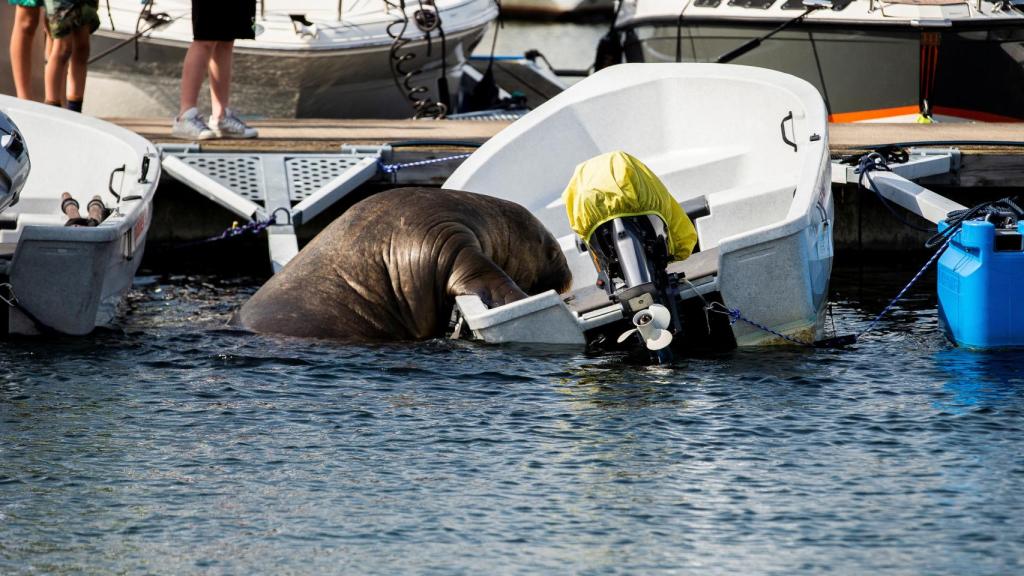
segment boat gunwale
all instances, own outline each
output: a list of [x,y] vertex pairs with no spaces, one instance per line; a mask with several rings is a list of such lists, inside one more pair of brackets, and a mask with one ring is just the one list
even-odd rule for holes
[[[236,53],[242,52],[268,55],[341,51],[347,52],[359,49],[390,45],[394,41],[386,32],[387,27],[402,20],[396,17],[388,19],[384,18],[364,23],[350,25],[351,28],[363,28],[378,27],[380,33],[352,39],[343,32],[331,35],[327,40],[316,43],[301,42],[301,38],[296,38],[294,42],[268,42],[266,47],[260,45],[261,39],[245,39],[236,42],[234,49]],[[479,10],[480,14],[475,17],[467,16],[464,22],[458,22],[450,28],[445,27],[445,36],[461,36],[487,26],[498,16],[498,11],[492,2],[486,2],[486,8]],[[141,37],[140,41],[175,47],[180,46],[188,47],[192,42],[191,34],[164,35],[165,28],[156,29]],[[119,42],[134,38],[134,32],[116,30],[108,27],[111,23],[110,19],[102,18],[100,27],[93,33]],[[480,2],[478,0],[466,0],[457,4],[440,9],[442,19],[453,11],[465,9]],[[426,44],[427,35],[413,24],[411,34],[406,38],[412,44]]]
[[[268,47],[235,45],[234,50],[235,55],[241,54],[257,56],[303,58],[326,58],[377,52],[391,45],[392,41],[389,37],[387,40],[361,43],[350,45],[335,44],[319,47],[302,46],[288,47],[275,46]],[[145,36],[140,39],[140,43],[183,50],[187,50],[192,41],[173,38]],[[469,27],[453,32],[446,32],[447,41],[460,40],[466,36],[474,34],[489,24],[489,20],[481,24]],[[130,39],[132,34],[99,29],[94,34],[118,42]],[[406,48],[418,48],[427,45],[426,37],[409,40]]]
[[[818,27],[871,28],[906,28],[914,31],[987,30],[996,30],[1003,29],[1020,30],[1024,23],[1024,14],[1014,19],[985,20],[971,19],[958,20],[950,19],[929,19],[925,20],[907,19],[875,20],[853,19],[846,20],[830,19],[808,19],[788,26],[789,31]],[[683,28],[692,23],[700,24],[717,23],[736,25],[741,24],[750,24],[763,25],[769,29],[792,19],[773,15],[762,17],[720,16],[702,15],[685,15],[681,22]],[[662,14],[637,17],[625,17],[616,22],[615,29],[621,32],[653,24],[660,24],[675,28],[680,24],[679,15],[666,12]]]
[[[136,154],[138,165],[123,171],[124,184],[121,193],[121,200],[113,208],[120,217],[109,217],[95,227],[68,227],[62,224],[27,223],[19,228],[17,245],[25,241],[79,241],[93,243],[119,241],[130,229],[135,227],[140,218],[146,218],[142,232],[138,237],[144,237],[151,223],[151,207],[161,175],[160,154],[152,143],[136,133],[104,120],[35,102],[21,100],[7,96],[0,100],[0,106],[7,112],[14,111],[13,117],[16,124],[19,110],[42,117],[65,116],[58,121],[63,123],[84,125],[97,132],[124,143]],[[147,156],[150,160],[145,182],[139,182],[141,165]],[[15,214],[32,214],[32,212],[18,212],[16,203],[12,209]],[[126,199],[137,195],[138,199]],[[32,152],[30,147],[29,154],[31,160]]]

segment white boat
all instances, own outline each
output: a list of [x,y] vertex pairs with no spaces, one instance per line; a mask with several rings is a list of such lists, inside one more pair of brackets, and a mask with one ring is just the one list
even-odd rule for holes
[[[261,0],[256,16],[256,39],[235,42],[232,106],[246,114],[268,117],[410,117],[416,114],[415,101],[421,102],[423,115],[434,111],[430,105],[444,99],[441,90],[448,86],[454,101],[464,63],[497,13],[495,0],[443,0],[404,3],[404,13],[396,0]],[[141,5],[139,0],[111,0],[100,9],[101,27],[93,37],[92,54],[96,61],[90,65],[85,104],[87,113],[100,116],[175,116],[178,112],[182,61],[192,39],[191,0],[151,0]],[[130,40],[141,32],[139,43]]]
[[809,81],[823,94],[832,122],[913,121],[926,117],[941,121],[1024,121],[1024,12],[1019,0],[729,0],[625,0],[614,25],[621,35],[626,62],[724,62],[765,67],[795,75]]
[[614,7],[614,0],[503,0],[501,5],[503,12],[507,15],[515,17],[538,18],[572,18],[600,14],[611,14]]
[[[108,325],[115,319],[119,306],[141,261],[152,215],[152,199],[161,174],[158,151],[142,137],[104,121],[33,102],[0,95],[0,109],[16,123],[31,161],[31,169],[18,201],[0,213],[0,334],[57,333],[79,335],[91,332],[95,327]],[[68,218],[62,211],[62,195],[66,191],[79,202],[83,216],[88,203],[97,195],[110,212],[97,226],[67,227]],[[5,144],[4,155],[11,153]]]
[[[443,186],[512,200],[528,208],[560,242],[574,276],[572,292],[559,298],[552,291],[488,311],[475,297],[459,297],[458,305],[475,336],[495,342],[589,343],[603,326],[627,321],[631,311],[594,288],[598,275],[592,260],[570,229],[561,195],[578,163],[602,153],[620,150],[637,157],[657,175],[695,223],[699,251],[668,269],[687,275],[679,295],[685,306],[699,300],[698,317],[705,303],[720,302],[712,312],[730,309],[778,333],[807,342],[816,339],[822,327],[832,260],[833,201],[831,192],[826,110],[820,94],[808,83],[793,76],[761,68],[705,64],[624,64],[605,69],[566,90],[493,137],[459,167]],[[780,342],[780,337],[746,322],[730,323],[721,317],[735,345],[746,346]]]

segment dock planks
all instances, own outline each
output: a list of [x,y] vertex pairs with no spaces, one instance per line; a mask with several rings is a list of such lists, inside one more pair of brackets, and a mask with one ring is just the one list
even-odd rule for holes
[[[862,123],[830,124],[830,145],[834,152],[846,150],[860,150],[872,145],[903,142],[938,141],[960,142],[995,141],[1010,141],[1024,144],[1024,123],[946,123],[924,124]],[[987,150],[992,147],[972,145],[957,145],[963,150],[971,152]],[[1012,150],[1001,149],[1012,154]],[[1024,153],[1023,147],[1019,153]]]
[[[343,144],[379,144],[412,140],[484,142],[506,126],[509,122],[434,120],[312,119],[268,119],[248,122],[260,131],[260,137],[252,140],[212,140],[202,142],[202,149],[209,151],[256,152],[320,152],[335,151]],[[187,143],[171,136],[169,118],[109,118],[107,120],[133,131],[155,143]]]
[[[935,147],[955,147],[961,152],[961,168],[955,173],[923,179],[921,183],[927,186],[945,186],[969,188],[994,187],[1002,188],[1024,186],[1024,123],[954,123],[932,124],[889,124],[862,123],[858,124],[830,124],[830,147],[834,157],[863,151],[868,146],[889,143],[936,142]],[[1017,146],[1003,146],[987,144],[995,141],[1019,144]]]

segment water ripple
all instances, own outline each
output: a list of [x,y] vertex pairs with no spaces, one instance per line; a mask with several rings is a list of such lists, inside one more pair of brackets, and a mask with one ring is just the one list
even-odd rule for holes
[[[938,333],[934,304],[925,291],[898,308],[892,321],[850,350],[747,349],[720,356],[685,360],[670,368],[626,365],[617,358],[511,349],[445,341],[360,347],[248,334],[224,327],[229,314],[256,288],[252,281],[149,277],[133,291],[122,327],[81,339],[11,341],[0,357],[0,573],[440,573],[520,572],[761,574],[898,572],[902,573],[995,574],[1019,572],[1024,544],[1021,449],[1024,438],[1024,353],[977,354],[952,348]],[[840,285],[833,311],[842,332],[864,328],[886,299],[859,288],[857,299]],[[877,278],[879,292],[889,294],[902,284]]]

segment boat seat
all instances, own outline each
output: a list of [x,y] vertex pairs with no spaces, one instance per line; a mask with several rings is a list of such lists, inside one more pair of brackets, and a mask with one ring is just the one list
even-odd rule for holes
[[[706,203],[713,211],[714,205],[748,201],[752,199],[758,199],[766,194],[778,194],[782,192],[792,192],[796,187],[796,183],[786,179],[779,178],[777,179],[768,179],[756,182],[748,183],[716,191],[706,195]],[[788,202],[783,207],[788,210]]]
[[[19,202],[12,206],[4,212],[5,215],[12,214],[54,214],[64,216],[60,209],[61,204],[61,200],[59,196],[38,196],[23,191]],[[82,197],[76,197],[80,204],[81,209],[84,210],[87,202],[83,202]]]
[[723,239],[772,224],[785,218],[791,207],[796,184],[785,180],[774,181],[768,180],[762,182],[747,184],[707,194],[707,203],[710,214],[699,218],[694,221],[702,246],[707,248],[716,247]]
[[23,227],[29,225],[64,226],[68,219],[64,214],[19,213],[6,214],[5,212],[0,218],[5,223],[0,228],[14,229],[18,227]]
[[692,282],[698,279],[714,275],[718,273],[719,256],[719,249],[716,247],[695,253],[685,260],[670,263],[667,268],[668,272],[677,274],[680,273],[684,274],[686,278]]
[[594,284],[591,284],[574,290],[567,294],[563,295],[563,300],[575,313],[582,314],[608,306],[612,304],[609,296],[604,289]]

